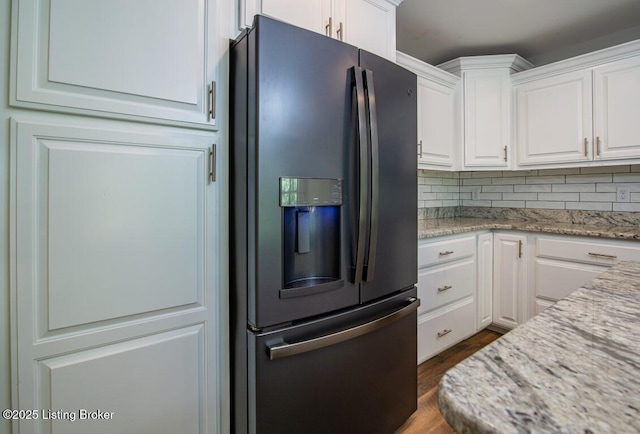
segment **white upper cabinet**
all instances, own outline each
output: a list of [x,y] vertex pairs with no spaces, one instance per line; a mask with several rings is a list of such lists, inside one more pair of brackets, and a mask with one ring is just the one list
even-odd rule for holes
[[443,69],[462,77],[463,131],[464,154],[463,159],[463,169],[475,170],[496,169],[507,169],[512,167],[511,124],[511,73],[531,68],[531,64],[518,55],[496,55],[492,56],[477,56],[459,58],[439,65]]
[[640,157],[640,56],[597,67],[593,71],[593,91],[594,105],[593,121],[596,150],[595,158],[603,160]]
[[17,65],[12,70],[11,104],[17,106],[118,118],[130,117],[158,122],[165,121],[216,126],[216,110],[209,101],[214,100],[219,61],[227,39],[221,35],[217,26],[217,0],[164,0],[160,2],[149,0],[134,1],[124,0],[96,1],[72,0],[26,0],[20,2],[13,16],[13,58]]
[[[342,0],[333,2],[340,7],[334,12],[338,20],[338,30],[343,22],[344,41],[370,52],[389,59],[395,61],[396,47],[396,6],[403,0],[392,2],[381,0]],[[345,15],[340,16],[341,12]]]
[[[257,3],[257,10],[253,10],[246,23],[247,28],[251,26],[254,14],[260,13],[295,25],[318,33],[323,33],[328,36],[332,36],[333,32],[333,21],[331,18],[331,2],[327,0],[309,0],[305,1],[293,0],[263,0]],[[246,1],[250,4],[250,0]]]
[[434,165],[443,168],[451,168],[453,164],[453,158],[455,134],[454,124],[455,108],[455,88],[440,84],[422,77],[418,77],[418,85],[417,89],[418,95],[417,101],[418,105],[417,111],[418,115],[418,167]]
[[396,40],[396,7],[403,0],[309,0],[304,2],[296,0],[243,0],[241,4],[241,27],[251,27],[255,14],[263,14],[318,33],[343,41],[391,60],[395,60]]
[[577,166],[608,164],[616,164],[615,160],[628,164],[630,159],[640,160],[640,101],[640,41],[635,41],[542,67],[513,76],[516,95],[516,143],[518,150],[518,167]]
[[447,170],[456,170],[458,166],[457,161],[458,150],[460,142],[460,125],[459,121],[460,78],[453,75],[401,52],[396,52],[397,63],[417,74],[417,134],[418,168],[424,169]]
[[577,71],[530,82],[516,87],[516,104],[518,164],[523,165],[582,161],[588,161],[592,158],[591,149],[592,112],[591,99],[591,71]]
[[511,85],[509,79],[509,70],[476,70],[464,72],[464,167],[509,167],[510,139],[510,103]]

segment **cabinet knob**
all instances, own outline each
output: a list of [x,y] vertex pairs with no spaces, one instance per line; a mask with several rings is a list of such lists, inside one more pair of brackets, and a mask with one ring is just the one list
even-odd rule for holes
[[445,252],[440,252],[439,255],[442,256],[446,256],[454,253],[454,251],[443,251]]
[[453,287],[449,285],[445,285],[445,286],[437,288],[438,292],[443,292],[452,288]]

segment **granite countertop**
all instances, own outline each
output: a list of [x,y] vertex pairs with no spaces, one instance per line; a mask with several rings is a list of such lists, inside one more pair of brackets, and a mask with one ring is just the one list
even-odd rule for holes
[[448,371],[441,380],[439,390],[439,406],[444,417],[457,433],[640,433],[640,284],[640,262],[621,262],[525,323],[511,331]]
[[518,220],[494,218],[455,217],[451,218],[422,219],[418,220],[418,239],[424,239],[473,231],[497,229],[572,235],[632,240],[640,240],[640,225],[634,225],[569,223],[565,222]]

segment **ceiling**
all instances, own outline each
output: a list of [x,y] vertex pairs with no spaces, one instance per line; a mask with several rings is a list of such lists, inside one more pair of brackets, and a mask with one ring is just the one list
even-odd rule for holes
[[636,39],[640,39],[640,0],[404,0],[397,9],[397,46],[398,50],[434,65],[462,56],[497,54],[519,54],[537,66]]

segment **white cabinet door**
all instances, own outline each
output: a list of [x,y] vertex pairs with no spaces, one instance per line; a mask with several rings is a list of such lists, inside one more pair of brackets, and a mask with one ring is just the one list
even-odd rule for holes
[[589,161],[592,159],[592,111],[591,70],[567,73],[523,84],[516,87],[517,123],[516,121],[517,134],[518,164],[522,166],[537,164]]
[[280,20],[345,42],[391,60],[395,62],[396,48],[396,5],[385,0],[310,0],[306,1],[292,0],[243,0],[240,5],[244,7],[244,26],[251,26],[254,15],[260,13]]
[[160,2],[149,0],[138,1],[120,0],[101,1],[67,0],[51,1],[27,0],[21,1],[14,18],[14,28],[16,68],[12,70],[11,104],[22,106],[120,118],[130,116],[152,120],[167,120],[216,126],[215,110],[209,115],[209,89],[216,78],[221,46],[229,42],[219,34],[216,22],[216,0],[164,0]]
[[[223,422],[225,338],[227,300],[221,287],[219,262],[218,195],[209,177],[211,133],[85,119],[48,117],[12,121],[12,185],[16,186],[11,203],[11,230],[17,246],[11,265],[13,273],[11,311],[14,316],[13,346],[17,351],[13,382],[16,387],[14,408],[72,411],[77,421],[43,418],[18,422],[20,433],[51,432],[127,432],[190,433],[215,432]],[[113,421],[78,421],[82,410],[113,412]]]
[[477,331],[491,325],[493,316],[492,310],[493,298],[493,233],[484,233],[478,235],[477,240],[477,295],[476,300],[477,304],[476,327]]
[[527,319],[526,305],[526,296],[527,292],[526,283],[526,262],[525,258],[526,236],[516,234],[494,233],[494,264],[493,297],[493,323],[503,327],[512,329]]
[[535,265],[535,279],[534,295],[536,298],[541,298],[553,301],[557,301],[565,297],[606,270],[608,268],[571,262],[549,260],[541,258],[536,258]]
[[464,163],[466,168],[489,167],[508,167],[509,163],[510,143],[510,101],[511,89],[509,71],[505,69],[499,70],[483,70],[467,71],[463,72],[464,88],[464,142],[465,152]]
[[331,19],[332,11],[331,12],[332,0],[308,0],[304,1],[294,0],[262,0],[262,13],[267,16],[319,33],[323,33],[328,36],[333,36],[335,29],[333,19]]
[[640,56],[630,59],[614,62],[593,69],[594,75],[594,135],[596,142],[595,158],[604,160],[613,159],[640,158],[640,93]]
[[422,165],[431,165],[447,167],[451,167],[453,163],[453,152],[455,141],[455,89],[418,76],[417,94],[418,132],[418,168]]
[[335,0],[336,4],[335,12],[339,26],[336,31],[340,31],[340,23],[345,22],[342,31],[345,35],[337,34],[337,38],[365,50],[391,60],[395,62],[396,42],[396,6],[384,0]]

